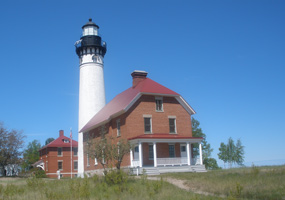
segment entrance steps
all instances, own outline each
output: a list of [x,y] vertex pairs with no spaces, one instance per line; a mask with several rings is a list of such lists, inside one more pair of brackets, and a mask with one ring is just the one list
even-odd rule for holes
[[135,175],[136,174],[141,174],[145,173],[147,175],[159,175],[165,173],[169,173],[186,172],[198,172],[196,173],[203,172],[207,172],[204,165],[189,165],[191,166],[186,165],[184,166],[174,166],[156,167],[149,167],[135,168],[131,168],[131,173]]

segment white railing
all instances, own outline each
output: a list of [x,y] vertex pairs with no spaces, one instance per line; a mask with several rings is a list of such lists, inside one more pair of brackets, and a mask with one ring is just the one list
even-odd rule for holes
[[161,166],[162,164],[162,166],[171,165],[185,165],[185,164],[187,165],[188,164],[187,159],[187,157],[177,157],[175,158],[157,158],[157,166]]
[[133,167],[139,167],[140,165],[140,164],[139,160],[132,160]]
[[191,165],[200,165],[201,163],[200,162],[200,158],[198,155],[196,158],[192,158],[191,160],[191,162],[192,160]]

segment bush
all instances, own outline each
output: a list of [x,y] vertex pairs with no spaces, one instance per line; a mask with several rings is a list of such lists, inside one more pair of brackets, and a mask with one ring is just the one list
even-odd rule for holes
[[211,170],[221,169],[222,168],[218,166],[216,159],[212,158],[206,158],[203,160],[204,166],[205,164],[206,169]]
[[127,182],[128,178],[128,175],[126,173],[121,170],[110,170],[105,176],[105,180],[108,185],[112,185],[119,184],[121,185]]
[[47,177],[45,171],[40,169],[39,169],[35,171],[34,174],[36,178],[46,178]]

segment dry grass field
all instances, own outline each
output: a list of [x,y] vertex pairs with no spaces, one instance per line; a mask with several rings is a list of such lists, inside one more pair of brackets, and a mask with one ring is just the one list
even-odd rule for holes
[[[285,166],[279,166],[277,167],[259,167],[243,168],[226,170],[210,171],[206,173],[180,173],[166,174],[155,178],[158,180],[148,180],[148,176],[142,176],[138,178],[124,176],[116,177],[115,182],[112,176],[108,178],[95,176],[90,178],[76,179],[66,179],[58,180],[54,179],[26,178],[0,178],[0,199],[51,199],[53,200],[60,199],[122,199],[126,200],[133,199],[139,200],[142,199],[196,199],[208,200],[225,199],[229,200],[240,199],[276,199],[280,200],[285,199]],[[173,184],[169,183],[169,180],[172,180]],[[175,186],[179,183],[179,187]],[[180,180],[175,182],[174,180]]]

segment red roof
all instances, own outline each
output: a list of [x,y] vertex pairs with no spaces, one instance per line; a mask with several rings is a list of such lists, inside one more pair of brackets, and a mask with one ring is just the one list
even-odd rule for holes
[[[71,147],[71,139],[63,135],[63,136],[58,137],[58,138],[41,148],[42,149],[49,147]],[[78,147],[78,142],[74,140],[72,140],[72,147]],[[64,142],[67,141],[69,142]]]
[[113,99],[96,114],[80,131],[81,132],[85,132],[91,129],[100,124],[106,123],[109,120],[114,116],[116,116],[128,110],[136,101],[143,94],[150,94],[163,95],[179,97],[180,95],[177,93],[152,80],[148,78],[146,78],[138,83],[135,87],[132,87],[126,90],[119,94]]
[[204,139],[201,137],[195,137],[183,136],[175,134],[171,134],[167,133],[168,134],[145,134],[141,135],[131,138],[127,139],[129,140],[140,139]]

